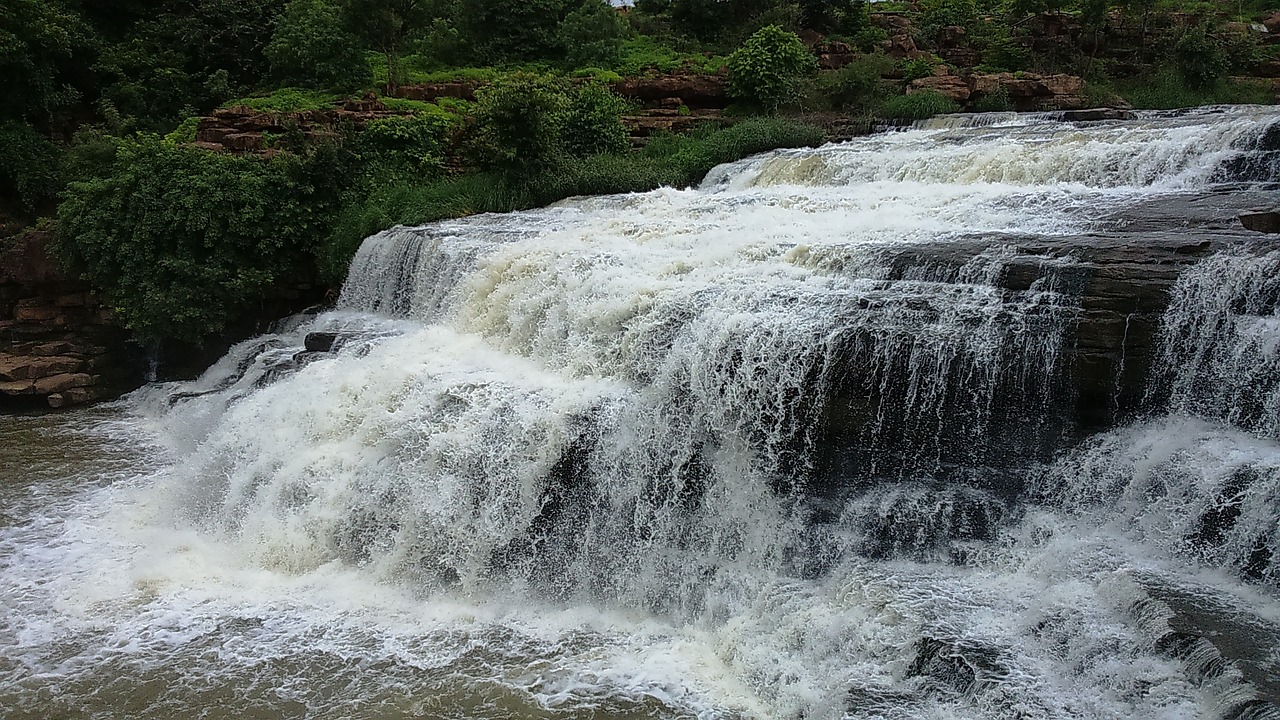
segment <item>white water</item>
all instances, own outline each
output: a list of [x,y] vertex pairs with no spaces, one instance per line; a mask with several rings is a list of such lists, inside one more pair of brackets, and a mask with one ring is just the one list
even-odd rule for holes
[[[1275,303],[1236,307],[1259,296],[1249,256],[1213,259],[1183,280],[1169,314],[1162,392],[1178,413],[1100,436],[1046,468],[1035,468],[1036,448],[1058,436],[1052,420],[1079,310],[1065,283],[1075,259],[1016,253],[1013,235],[1069,236],[1104,224],[1101,218],[1152,197],[1193,197],[1226,178],[1278,116],[1273,109],[1246,108],[1087,126],[1013,117],[976,127],[923,127],[813,150],[784,151],[717,168],[700,189],[566,201],[555,208],[388,231],[364,243],[336,310],[283,334],[243,344],[195,384],[145,388],[115,409],[68,426],[37,419],[6,420],[10,491],[0,536],[0,705],[14,717],[321,717],[1192,718],[1226,716],[1258,692],[1256,677],[1280,672],[1280,656],[1240,650],[1212,677],[1160,644],[1180,597],[1201,596],[1239,615],[1240,638],[1280,638],[1274,569],[1253,555],[1280,542],[1280,449],[1262,423],[1233,415],[1251,381],[1197,390],[1196,372],[1236,380],[1256,353],[1273,353]],[[89,456],[33,474],[17,448],[44,434]],[[1042,278],[1022,292],[997,287],[1013,262],[1036,266]],[[297,359],[305,332],[337,332],[337,351]],[[987,249],[944,261],[944,250],[976,236]],[[1196,278],[1229,276],[1226,291]]]

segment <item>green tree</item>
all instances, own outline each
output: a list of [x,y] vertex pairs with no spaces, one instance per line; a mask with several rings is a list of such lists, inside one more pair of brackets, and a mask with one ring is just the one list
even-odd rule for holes
[[727,58],[730,95],[743,102],[772,112],[798,98],[801,91],[804,78],[816,70],[816,58],[794,33],[786,31],[773,24],[758,30]]
[[347,27],[370,46],[382,52],[386,59],[388,92],[393,93],[398,85],[401,73],[399,64],[401,52],[411,34],[428,26],[434,17],[426,0],[345,0],[344,10]]
[[563,49],[566,62],[570,67],[611,67],[620,55],[621,42],[627,30],[625,23],[615,10],[603,0],[586,0],[561,23],[558,30],[559,43]]
[[0,197],[17,197],[27,209],[34,210],[42,203],[54,199],[62,184],[63,152],[59,147],[27,124],[15,121],[2,121],[0,125],[0,146],[4,151],[4,161],[0,165]]
[[357,38],[345,29],[339,9],[325,0],[292,0],[286,8],[266,49],[273,79],[282,84],[320,89],[353,90],[367,85],[373,79]]
[[91,29],[81,16],[57,0],[5,0],[0,5],[0,117],[41,121],[47,120],[55,111],[78,100],[82,94],[68,79],[77,60],[91,55],[96,45],[96,39]]
[[487,65],[496,62],[518,62],[560,57],[561,52],[559,26],[571,8],[567,0],[463,0],[461,7],[464,30],[478,59]]
[[1207,24],[1200,24],[1186,31],[1173,48],[1173,56],[1180,75],[1190,88],[1201,90],[1212,88],[1225,73],[1229,64],[1221,44],[1211,35]]

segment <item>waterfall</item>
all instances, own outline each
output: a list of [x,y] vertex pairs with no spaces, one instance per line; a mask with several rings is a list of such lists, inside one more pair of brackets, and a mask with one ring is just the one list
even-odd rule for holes
[[[73,716],[91,686],[132,698],[134,715],[159,717],[239,688],[230,712],[326,716],[836,718],[1272,717],[1280,620],[1274,552],[1280,551],[1280,461],[1275,321],[1279,254],[1252,243],[1228,213],[1272,192],[1280,113],[1243,106],[1080,124],[1052,114],[949,119],[815,149],[777,151],[716,168],[699,188],[566,200],[550,208],[388,229],[361,245],[335,309],[240,344],[196,382],[146,387],[117,407],[105,453],[137,450],[154,460],[133,475],[84,492],[40,516],[46,485],[34,486],[0,536],[5,567],[0,653],[0,706],[57,694],[44,709]],[[1135,423],[1100,430],[1080,377],[1099,371],[1108,394],[1124,372],[1150,379]],[[1137,263],[1126,247],[1165,248],[1150,265],[1157,290],[1137,304],[1113,280]]]

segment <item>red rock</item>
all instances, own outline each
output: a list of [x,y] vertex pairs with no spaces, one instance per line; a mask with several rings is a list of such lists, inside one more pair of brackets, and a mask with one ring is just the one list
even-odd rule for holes
[[21,380],[17,381],[0,381],[0,394],[16,395],[29,394],[34,394],[34,382],[30,380]]
[[24,306],[20,303],[15,309],[13,315],[14,319],[20,322],[55,322],[59,318],[60,312],[56,307],[45,305],[30,305]]
[[1271,34],[1280,34],[1280,10],[1273,10],[1263,17],[1261,22]]

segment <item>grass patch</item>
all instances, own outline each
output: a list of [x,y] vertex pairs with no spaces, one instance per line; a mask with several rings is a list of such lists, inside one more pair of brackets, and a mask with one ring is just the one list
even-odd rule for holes
[[940,114],[953,113],[959,111],[959,106],[953,101],[934,91],[925,91],[907,95],[896,96],[886,100],[882,107],[881,112],[885,118],[904,120],[923,120]]
[[1137,109],[1174,109],[1217,104],[1270,104],[1274,97],[1274,91],[1268,81],[1241,81],[1229,79],[1221,80],[1210,88],[1198,90],[1188,87],[1177,74],[1171,71],[1164,71],[1153,76],[1123,79],[1115,81],[1113,90]]
[[724,56],[682,52],[646,36],[636,36],[622,42],[619,59],[613,69],[622,76],[639,76],[652,72],[666,73],[681,70],[705,73],[714,73],[726,65],[727,60]]
[[336,94],[296,88],[283,88],[265,95],[242,98],[225,103],[223,107],[246,106],[253,110],[261,112],[295,112],[329,108],[345,99],[345,95]]

